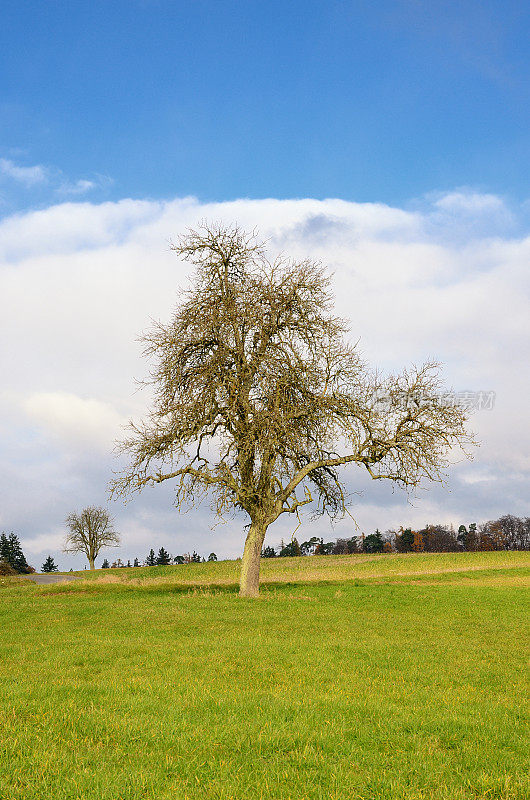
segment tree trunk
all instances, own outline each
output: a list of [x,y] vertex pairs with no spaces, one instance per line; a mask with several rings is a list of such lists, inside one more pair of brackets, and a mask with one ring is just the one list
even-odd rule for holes
[[259,594],[259,580],[261,551],[267,527],[265,523],[252,522],[246,539],[245,544],[241,567],[240,584],[240,596],[245,597],[257,597]]
[[95,570],[94,558],[90,558],[89,556],[89,562],[90,570]]

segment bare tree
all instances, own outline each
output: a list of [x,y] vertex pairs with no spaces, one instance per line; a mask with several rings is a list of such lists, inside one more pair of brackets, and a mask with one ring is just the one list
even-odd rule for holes
[[120,540],[119,534],[113,528],[113,521],[108,512],[102,507],[89,506],[80,513],[73,512],[69,514],[65,521],[69,529],[63,550],[66,553],[82,553],[86,555],[91,570],[95,569],[95,560],[102,548],[119,546]]
[[203,224],[198,231],[191,230],[171,248],[196,266],[195,283],[183,296],[169,324],[159,323],[141,338],[153,366],[147,384],[154,387],[154,402],[148,418],[140,424],[130,423],[130,434],[118,448],[130,457],[130,467],[110,484],[112,496],[126,496],[149,485],[175,479],[177,506],[200,499],[210,489],[217,515],[234,508],[244,510],[249,518],[240,579],[240,594],[255,597],[259,590],[260,553],[268,526],[282,514],[297,514],[301,506],[314,502],[315,513],[344,514],[347,498],[337,468],[352,461],[364,468],[373,479],[387,479],[405,487],[416,487],[422,479],[441,481],[451,448],[471,441],[464,431],[465,413],[442,394],[436,362],[385,379],[364,364],[355,347],[346,342],[347,324],[332,315],[329,280],[322,266],[312,261],[269,260],[255,236],[233,226]]

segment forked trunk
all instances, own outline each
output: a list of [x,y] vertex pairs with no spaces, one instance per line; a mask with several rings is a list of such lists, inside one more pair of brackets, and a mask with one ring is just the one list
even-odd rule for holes
[[245,597],[257,597],[259,594],[259,582],[261,551],[267,527],[267,524],[252,522],[246,539],[245,544],[241,567],[240,584],[240,596]]

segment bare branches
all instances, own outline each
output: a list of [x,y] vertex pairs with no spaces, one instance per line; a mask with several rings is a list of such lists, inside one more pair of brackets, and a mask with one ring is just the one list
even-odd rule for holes
[[[152,484],[175,479],[177,503],[190,502],[209,491],[217,513],[236,506],[269,523],[282,513],[294,513],[314,500],[320,513],[343,514],[347,500],[338,469],[347,463],[359,463],[374,480],[387,479],[409,488],[424,480],[441,480],[451,449],[473,442],[466,436],[464,411],[444,398],[435,363],[383,379],[363,363],[356,349],[345,342],[346,324],[332,315],[329,279],[320,264],[311,261],[267,260],[264,244],[235,226],[204,225],[180,239],[171,249],[196,267],[195,279],[168,324],[158,323],[142,337],[152,368],[148,381],[154,389],[154,403],[149,417],[142,424],[130,426],[128,438],[119,446],[130,458],[130,468],[112,484],[113,495],[126,495]],[[296,496],[297,486],[303,490],[304,500]]]
[[89,561],[90,568],[94,570],[94,562],[102,548],[119,546],[120,540],[119,534],[113,529],[113,521],[108,512],[102,507],[89,506],[80,513],[72,512],[65,520],[68,530],[63,549],[64,553],[83,553]]

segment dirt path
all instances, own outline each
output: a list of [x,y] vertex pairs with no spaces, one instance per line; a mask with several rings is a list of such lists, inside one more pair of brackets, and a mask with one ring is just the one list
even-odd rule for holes
[[53,574],[34,574],[19,576],[23,579],[30,580],[38,584],[53,584],[80,579],[80,576],[61,574],[57,575],[52,573]]

